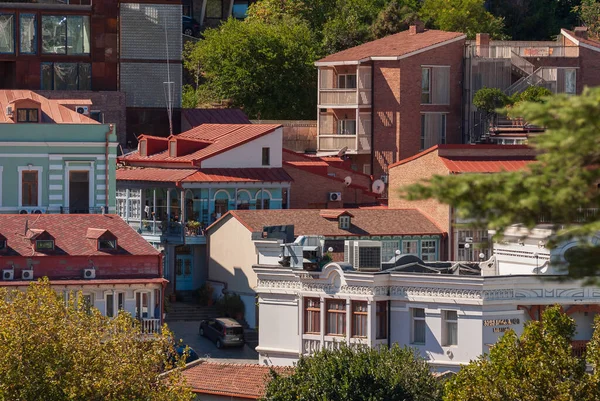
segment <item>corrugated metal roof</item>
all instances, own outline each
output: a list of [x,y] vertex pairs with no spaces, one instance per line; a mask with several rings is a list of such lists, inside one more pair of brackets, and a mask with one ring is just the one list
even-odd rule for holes
[[491,173],[505,171],[517,171],[526,168],[529,164],[534,162],[536,160],[512,160],[508,159],[502,160],[464,160],[439,157],[451,173]]
[[[16,117],[12,118],[8,117],[5,112],[7,106],[17,100],[25,99],[34,101],[40,103],[41,111],[41,123],[74,124],[98,124],[100,123],[61,104],[64,101],[49,99],[45,98],[30,90],[0,90],[0,123],[15,123]],[[78,100],[79,104],[83,104],[81,100]],[[16,110],[13,115],[16,116]]]

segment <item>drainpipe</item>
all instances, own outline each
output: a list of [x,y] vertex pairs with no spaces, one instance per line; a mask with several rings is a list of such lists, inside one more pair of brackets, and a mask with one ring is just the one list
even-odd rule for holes
[[113,132],[114,128],[114,124],[109,124],[109,130],[105,134],[105,208],[106,208],[105,212],[109,214],[109,203],[108,205],[109,197],[109,137]]

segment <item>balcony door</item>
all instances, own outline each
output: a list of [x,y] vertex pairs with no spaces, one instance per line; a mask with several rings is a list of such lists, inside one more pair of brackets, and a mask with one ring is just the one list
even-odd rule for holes
[[188,246],[180,246],[176,248],[176,287],[177,291],[188,291],[193,289],[193,257],[191,253],[191,248]]
[[89,171],[69,171],[69,213],[89,213],[89,194],[90,190],[89,175]]

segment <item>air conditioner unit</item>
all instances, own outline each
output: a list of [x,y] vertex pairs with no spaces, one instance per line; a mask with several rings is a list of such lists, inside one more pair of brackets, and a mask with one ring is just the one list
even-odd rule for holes
[[8,281],[13,280],[14,278],[14,270],[12,269],[4,269],[3,271],[2,278],[3,280]]
[[344,262],[351,264],[356,270],[365,271],[381,271],[381,241],[360,240],[362,241],[345,241],[344,252]]
[[342,196],[341,192],[330,192],[329,195],[329,201],[340,201],[342,200]]
[[80,114],[87,115],[89,115],[89,107],[87,106],[75,106],[75,111]]
[[89,268],[88,269],[84,269],[84,273],[83,274],[85,279],[93,279],[96,277],[96,273],[95,269]]
[[33,280],[34,275],[33,273],[33,269],[29,269],[25,270],[22,270],[21,279],[24,280]]
[[43,207],[25,207],[19,210],[19,214],[45,214],[47,209]]
[[10,117],[14,116],[13,115],[13,107],[10,105],[9,104],[6,108],[6,115]]

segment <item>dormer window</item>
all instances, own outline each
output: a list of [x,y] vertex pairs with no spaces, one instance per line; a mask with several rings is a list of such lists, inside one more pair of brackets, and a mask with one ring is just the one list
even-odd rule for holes
[[38,109],[32,108],[21,108],[17,109],[17,122],[20,123],[37,123],[38,121]]
[[49,251],[54,250],[54,240],[37,240],[36,239],[35,244],[36,251]]
[[117,248],[117,240],[115,239],[99,239],[98,242],[98,250],[106,251],[110,251],[118,249]]
[[172,157],[177,157],[177,145],[176,141],[170,141],[169,144],[169,156]]
[[351,217],[347,215],[342,215],[338,217],[339,228],[341,229],[348,230],[350,227]]
[[141,157],[146,157],[147,155],[147,140],[141,140],[139,143],[139,153]]

